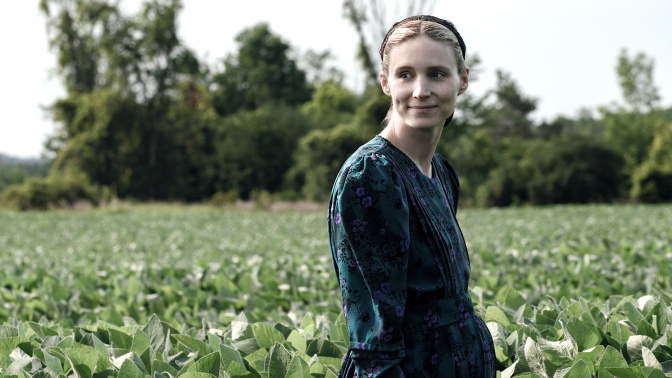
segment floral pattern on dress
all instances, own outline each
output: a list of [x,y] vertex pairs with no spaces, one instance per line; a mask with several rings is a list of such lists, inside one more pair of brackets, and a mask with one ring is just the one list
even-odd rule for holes
[[331,196],[328,220],[330,244],[336,275],[341,289],[343,309],[350,337],[350,343],[339,377],[495,377],[494,346],[488,329],[474,311],[468,288],[470,265],[466,246],[455,216],[460,186],[455,172],[445,159],[435,154],[432,162],[433,178],[426,177],[405,154],[380,136],[376,136],[348,159],[337,177]]

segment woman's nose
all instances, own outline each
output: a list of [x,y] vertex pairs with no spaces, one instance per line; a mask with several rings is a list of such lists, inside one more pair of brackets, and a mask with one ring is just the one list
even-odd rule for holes
[[418,77],[415,83],[415,87],[413,93],[413,97],[420,98],[424,98],[429,96],[429,93],[428,84],[424,78],[420,77]]

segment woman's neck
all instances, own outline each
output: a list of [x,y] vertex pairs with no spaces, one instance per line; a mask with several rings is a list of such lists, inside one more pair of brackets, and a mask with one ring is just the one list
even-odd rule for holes
[[434,153],[442,132],[442,127],[431,128],[427,129],[416,129],[408,127],[396,127],[392,122],[379,134],[407,155],[416,165],[424,175],[431,178],[433,173],[431,164]]

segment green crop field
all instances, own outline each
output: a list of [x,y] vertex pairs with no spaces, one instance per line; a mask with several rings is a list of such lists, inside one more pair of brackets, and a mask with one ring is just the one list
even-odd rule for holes
[[[348,341],[326,235],[326,213],[217,210],[203,207],[141,206],[101,210],[52,212],[0,212],[0,376],[16,376],[21,378],[92,377],[212,378],[217,377],[335,377]],[[472,271],[472,298],[494,337],[499,370],[503,377],[672,377],[672,206],[627,206],[568,206],[543,208],[465,209],[458,214],[470,251]]]

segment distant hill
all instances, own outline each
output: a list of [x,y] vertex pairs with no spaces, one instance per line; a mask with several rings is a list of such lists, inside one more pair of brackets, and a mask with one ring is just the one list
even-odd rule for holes
[[48,165],[49,161],[48,159],[40,158],[20,158],[7,155],[0,153],[0,162],[6,165]]
[[47,177],[49,170],[49,159],[33,158],[22,158],[14,157],[3,154],[0,153],[0,192],[4,191],[4,188],[10,185],[22,183],[27,177]]

